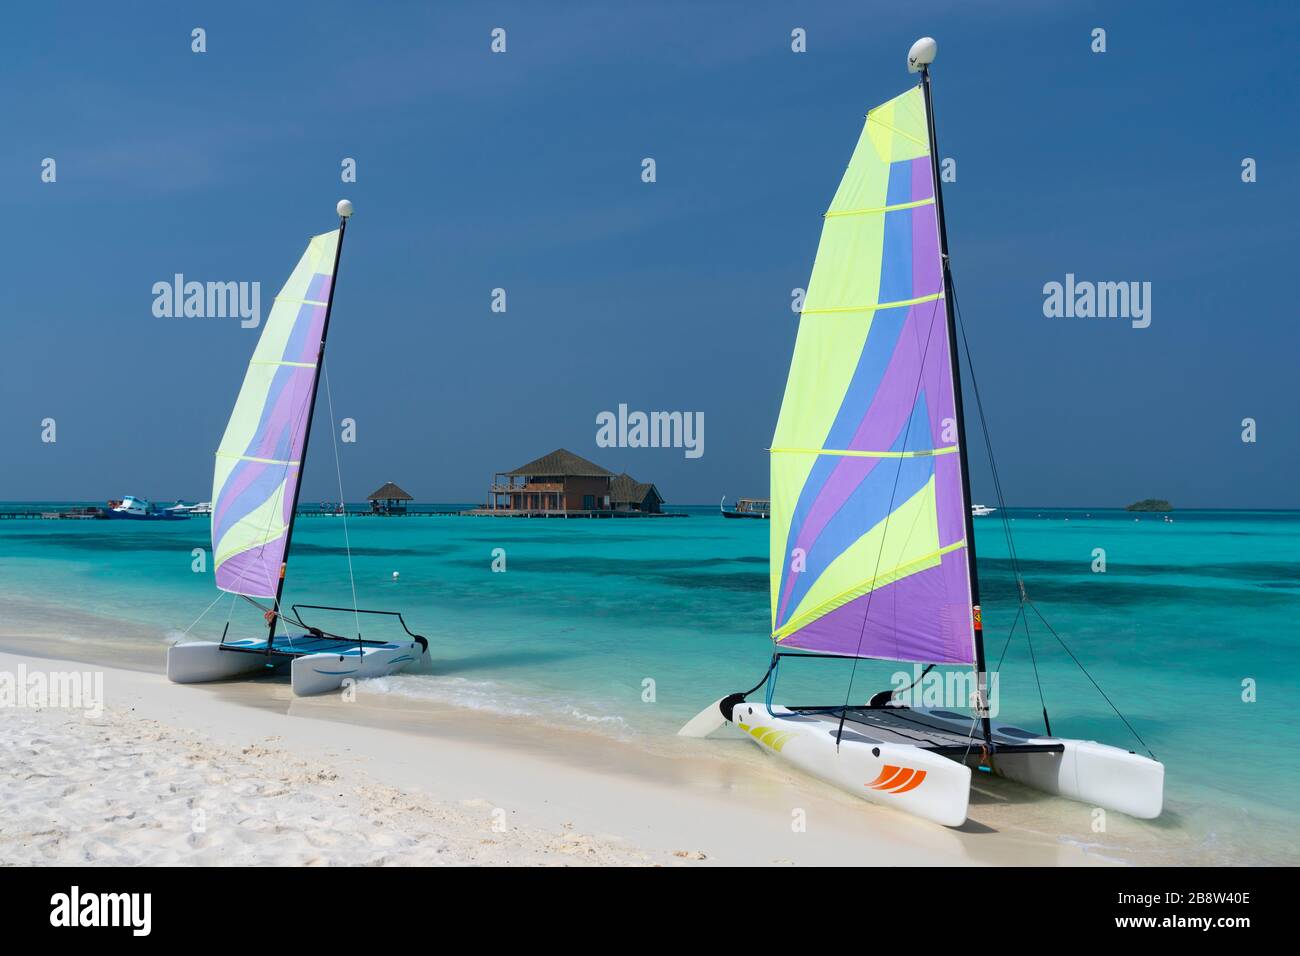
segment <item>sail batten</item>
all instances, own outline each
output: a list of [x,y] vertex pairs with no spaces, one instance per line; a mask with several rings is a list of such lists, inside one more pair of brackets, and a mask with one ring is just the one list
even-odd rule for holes
[[275,598],[292,518],[294,489],[307,437],[306,432],[340,231],[336,230],[313,238],[275,301],[266,320],[216,456],[213,491],[212,542],[217,586],[223,590],[254,597]]
[[773,639],[779,647],[907,661],[968,663],[974,660],[973,630],[951,352],[947,334],[942,265],[925,101],[918,87],[870,111],[847,170],[823,221],[823,231],[806,296],[780,417],[772,443],[771,594]]

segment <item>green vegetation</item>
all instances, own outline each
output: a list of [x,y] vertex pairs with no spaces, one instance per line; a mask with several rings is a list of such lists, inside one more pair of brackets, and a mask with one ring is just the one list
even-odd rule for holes
[[1173,510],[1172,505],[1167,500],[1161,499],[1144,499],[1128,506],[1124,509],[1131,512],[1169,512]]

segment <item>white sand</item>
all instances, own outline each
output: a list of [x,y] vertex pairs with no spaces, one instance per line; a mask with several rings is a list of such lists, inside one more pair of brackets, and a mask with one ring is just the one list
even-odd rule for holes
[[[106,708],[98,719],[74,710],[21,708],[0,711],[0,863],[257,865],[422,864],[784,864],[910,865],[923,864],[1082,864],[1108,862],[1084,850],[1086,807],[1080,812],[1081,833],[1068,839],[1046,827],[1037,832],[1006,821],[1036,816],[1033,806],[1009,808],[1005,791],[976,792],[971,823],[954,831],[861,803],[766,759],[746,741],[666,741],[650,750],[595,734],[433,705],[416,706],[365,692],[351,705],[335,697],[294,699],[284,681],[178,686],[157,674],[0,653],[0,672],[90,670],[103,672]],[[807,818],[804,832],[791,825],[797,813]]]

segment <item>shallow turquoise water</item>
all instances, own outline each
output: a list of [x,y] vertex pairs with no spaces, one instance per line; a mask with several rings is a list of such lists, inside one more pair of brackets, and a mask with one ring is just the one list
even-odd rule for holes
[[[348,522],[359,605],[402,609],[413,629],[430,637],[436,673],[389,679],[384,689],[471,706],[579,722],[628,736],[667,735],[712,699],[756,684],[768,663],[767,524],[727,520],[702,507],[685,519],[579,521],[436,517],[396,519],[354,518]],[[1174,523],[1112,511],[1017,510],[1011,524],[1032,599],[1167,768],[1168,805],[1211,849],[1234,861],[1269,857],[1265,841],[1300,822],[1293,795],[1300,780],[1300,683],[1294,668],[1300,635],[1300,513],[1177,512]],[[180,523],[0,520],[0,597],[53,603],[156,630],[161,661],[163,637],[187,627],[216,596],[210,573],[192,572],[192,549],[208,547],[207,518]],[[1054,732],[1089,737],[1143,751],[1090,683],[1036,618],[1030,631]],[[292,601],[351,604],[341,521],[314,517],[298,522],[288,581]],[[1017,604],[1000,520],[994,516],[976,520],[990,663],[998,661]],[[843,661],[787,662],[776,699],[800,703],[837,703],[845,698],[849,668]],[[1041,727],[1041,709],[1023,630],[1008,648],[999,686],[1002,715],[1033,728]],[[191,630],[192,636],[215,639],[229,618],[233,632],[257,629],[257,612],[226,597]],[[897,666],[868,661],[856,671],[855,700],[885,686]],[[1106,549],[1106,573],[1092,572],[1094,548]],[[1241,700],[1245,680],[1257,681],[1257,703]],[[491,571],[496,548],[505,549],[506,572]]]

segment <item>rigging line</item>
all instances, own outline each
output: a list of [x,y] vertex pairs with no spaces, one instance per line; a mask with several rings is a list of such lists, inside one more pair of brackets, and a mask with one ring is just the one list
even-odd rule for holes
[[1000,672],[1005,655],[1015,631],[1016,626],[1019,622],[1020,618],[1024,613],[1024,603],[1022,602],[1018,607],[1017,616],[1013,621],[1002,650],[998,663],[998,670]]
[[958,327],[960,331],[973,392],[976,399],[976,404],[990,468],[1013,572],[1023,601],[1025,597],[1024,580],[1010,525],[1000,474],[997,467],[987,420],[962,316],[955,281],[950,272],[949,278]]
[[[228,632],[229,627],[233,617],[233,611],[235,604],[235,600],[236,596],[234,592],[230,592],[230,596],[231,598],[227,618],[220,643],[224,643],[225,637]],[[226,592],[222,592],[223,596]]]
[[[1033,648],[1032,640],[1029,634],[1029,625],[1027,616],[1025,616],[1025,625],[1026,637],[1030,653],[1033,670],[1042,708],[1046,732],[1046,736],[1051,736],[1050,720],[1046,707],[1044,693],[1036,662],[1036,655]],[[1012,638],[1024,612],[1026,600],[1022,600],[1018,606],[1017,614],[1012,624],[1001,652],[995,674],[1000,674],[1005,656]]]
[[967,746],[963,756],[963,765],[969,757],[971,749],[975,739],[975,730],[980,720],[978,714],[972,717],[970,728],[967,735]]
[[[1021,616],[1025,603],[1028,599],[1022,569],[1015,546],[1002,485],[991,440],[987,418],[984,409],[959,303],[956,288],[950,277],[954,308],[957,316],[967,363],[986,448],[986,452],[997,498],[1005,538],[1014,576],[1019,593],[1020,603],[1017,619]],[[1029,620],[1026,614],[1024,620],[1027,643],[1047,734],[1051,735],[1050,720],[1045,702],[1045,696],[1029,629]],[[1014,622],[1008,637],[1008,644],[1016,626]],[[1003,662],[999,659],[999,672]],[[1007,648],[1004,644],[1003,659]]]
[[[1053,636],[1097,690],[1135,738],[1148,752],[1156,760],[1154,753],[1067,645],[1026,593],[1023,576],[1006,512],[1005,503],[997,470],[987,423],[974,374],[963,323],[961,328],[973,385],[991,467],[1003,516],[1003,523],[1022,604],[1028,604]],[[954,305],[960,320],[960,306],[955,286],[953,292]],[[1028,616],[1025,615],[1026,633],[1028,639]],[[1044,703],[1044,717],[1047,722],[1046,708]],[[1040,682],[1040,702],[1043,694]],[[1038,676],[1035,666],[1036,681]]]
[[[836,736],[837,749],[841,740],[859,660],[859,656],[872,602],[878,588],[874,587],[868,593],[853,663]],[[906,448],[912,421],[915,415],[916,402],[924,376],[930,342],[933,338],[934,320],[937,310],[937,299],[932,307],[930,323],[918,370],[918,374],[914,394],[903,435],[902,447]],[[887,539],[888,529],[904,459],[899,458],[888,506],[882,530],[880,546],[877,555],[876,566],[872,576],[873,582],[878,578],[883,552]]]
[[211,610],[213,606],[225,596],[224,592],[219,591],[218,595],[190,625],[181,632],[182,636],[187,635],[192,628]]
[[1148,752],[1153,759],[1157,759],[1154,753],[1116,706],[1097,682],[1074,654],[1036,606],[1032,600],[1026,601],[1057,641],[1098,691],[1108,704],[1137,740]]
[[1026,615],[1025,622],[1026,639],[1030,654],[1033,671],[1039,695],[1047,736],[1051,736],[1050,720],[1048,716],[1044,693],[1036,661],[1036,656],[1029,630],[1029,621]]
[[[278,615],[281,619],[298,626],[310,632],[317,629],[313,629],[301,621],[300,617],[295,614],[289,613],[283,613]],[[251,605],[257,608],[265,613],[271,609],[259,603],[248,595],[237,595]]]
[[777,666],[781,655],[778,653],[774,652],[769,666],[761,681],[752,688],[739,695],[741,699],[747,698],[749,694],[754,693],[761,688],[767,683]]
[[[330,431],[334,453],[339,496],[350,582],[354,608],[358,641],[362,639],[350,547],[350,541],[347,523],[347,514],[341,479],[341,468],[335,431],[335,414],[332,402],[332,394],[327,363],[322,355],[322,363],[327,393],[327,400],[330,416]],[[359,652],[364,656],[364,649]]]

